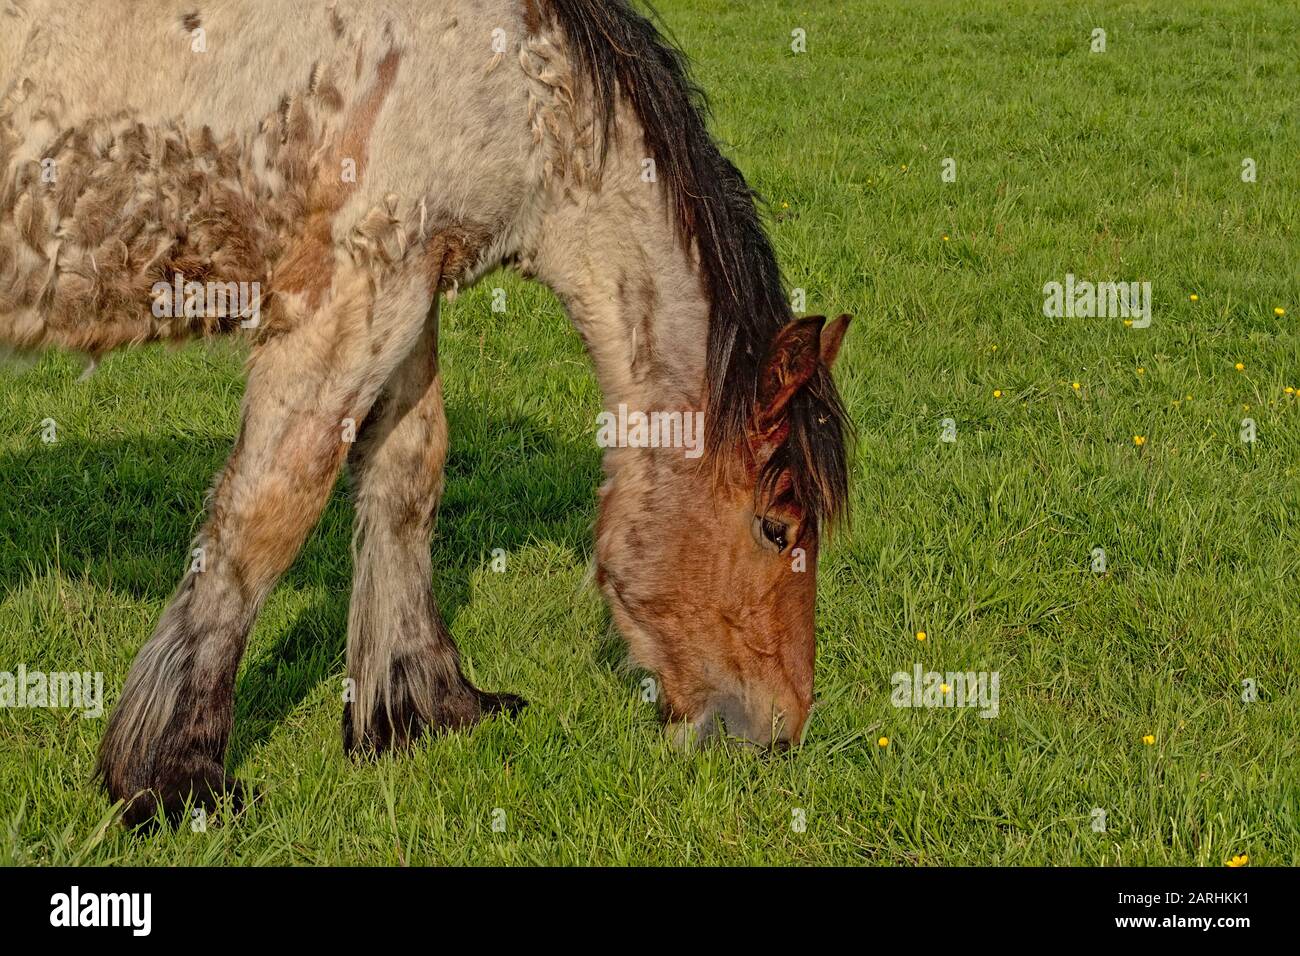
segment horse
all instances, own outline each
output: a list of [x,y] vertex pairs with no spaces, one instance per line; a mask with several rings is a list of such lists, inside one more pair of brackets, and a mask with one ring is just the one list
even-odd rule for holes
[[123,346],[229,333],[250,339],[238,437],[213,486],[191,565],[131,667],[102,739],[95,772],[128,827],[182,818],[188,808],[247,798],[225,766],[236,675],[257,610],[302,547],[345,463],[351,475],[355,522],[342,738],[347,754],[375,756],[525,705],[518,695],[483,691],[468,680],[433,597],[431,544],[448,446],[438,355],[438,304],[500,265],[547,285],[559,298],[591,357],[605,408],[705,417],[703,455],[663,442],[614,441],[604,451],[594,550],[595,578],[634,663],[656,674],[666,733],[689,746],[724,735],[767,749],[799,743],[813,702],[814,612],[819,541],[846,512],[850,425],[830,373],[850,317],[794,316],[754,192],[708,131],[707,105],[682,52],[630,0],[315,0],[0,0],[0,341],[22,351],[58,346],[97,357]]

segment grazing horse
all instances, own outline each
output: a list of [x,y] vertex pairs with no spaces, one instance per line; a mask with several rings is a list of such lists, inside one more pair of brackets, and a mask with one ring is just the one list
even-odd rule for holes
[[[356,514],[343,736],[347,751],[376,753],[407,744],[426,729],[460,728],[524,702],[471,685],[432,597],[430,542],[448,444],[437,353],[437,301],[504,263],[546,284],[559,296],[592,357],[606,408],[705,415],[704,456],[630,440],[606,451],[596,534],[596,577],[634,661],[659,675],[662,711],[672,733],[699,740],[718,726],[764,746],[799,740],[813,699],[815,577],[819,535],[845,508],[847,422],[829,372],[849,319],[794,318],[749,186],[712,140],[682,56],[628,0],[318,0],[0,0],[0,341],[26,350],[56,345],[98,356],[122,345],[242,330],[252,340],[239,436],[214,486],[194,562],[132,666],[100,747],[98,773],[132,825],[239,792],[224,766],[237,670],[257,611],[314,526],[345,460],[351,467]],[[194,292],[259,287],[256,305]]]

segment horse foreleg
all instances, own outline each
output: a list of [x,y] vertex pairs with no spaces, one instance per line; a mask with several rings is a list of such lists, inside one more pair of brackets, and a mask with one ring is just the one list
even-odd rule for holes
[[127,801],[124,821],[131,825],[150,822],[160,805],[170,821],[178,819],[188,801],[210,808],[224,791],[238,797],[238,786],[224,771],[224,757],[232,723],[234,683],[246,640],[261,603],[298,552],[324,506],[347,451],[379,390],[417,340],[432,296],[426,280],[414,276],[376,301],[364,273],[336,283],[329,301],[296,317],[276,315],[251,358],[240,435],[213,492],[209,516],[198,540],[197,559],[133,664],[101,745],[98,770],[110,796]]
[[458,651],[442,620],[431,589],[430,540],[442,491],[448,436],[437,357],[437,304],[428,316],[420,341],[391,377],[348,460],[353,474],[356,524],[354,543],[354,584],[348,622],[347,670],[349,677],[343,717],[343,738],[346,751],[378,752],[407,745],[425,729],[456,729],[498,710],[515,711],[524,704],[520,697],[482,692],[461,674]]

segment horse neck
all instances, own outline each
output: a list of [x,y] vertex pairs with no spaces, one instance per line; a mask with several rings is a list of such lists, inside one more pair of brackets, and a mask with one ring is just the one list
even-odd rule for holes
[[710,310],[694,252],[683,242],[673,224],[660,185],[642,180],[642,162],[626,142],[640,137],[624,136],[619,144],[612,144],[598,185],[577,187],[570,181],[554,188],[534,253],[523,265],[560,296],[592,359],[607,412],[625,404],[629,411],[704,410],[706,351]]

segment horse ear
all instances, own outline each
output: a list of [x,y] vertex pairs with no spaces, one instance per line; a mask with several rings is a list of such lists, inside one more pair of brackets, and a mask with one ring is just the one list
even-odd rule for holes
[[821,361],[828,369],[833,366],[852,318],[850,314],[843,314],[824,326],[821,332],[820,343]]
[[790,399],[815,373],[821,361],[821,337],[825,316],[809,316],[789,322],[779,330],[770,347],[759,377],[758,400],[755,416],[755,428],[761,434],[770,430],[780,419]]

